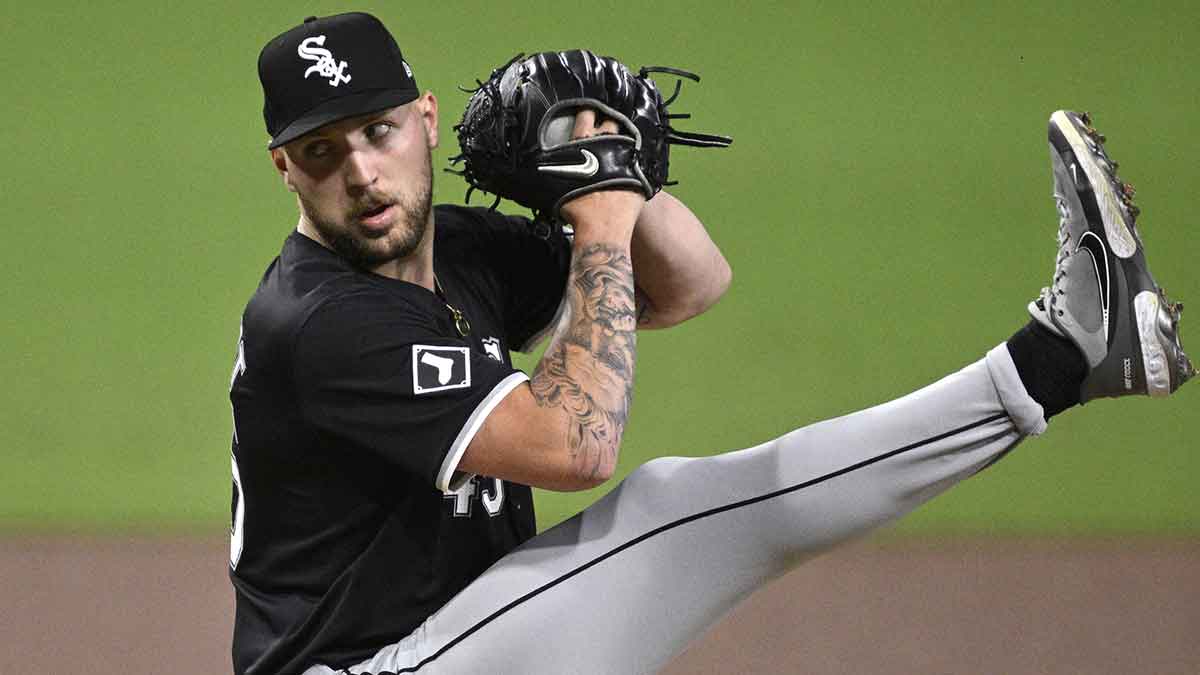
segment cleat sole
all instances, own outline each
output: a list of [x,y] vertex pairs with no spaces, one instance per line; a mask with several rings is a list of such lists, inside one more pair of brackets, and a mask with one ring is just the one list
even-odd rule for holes
[[[1153,397],[1165,397],[1171,393],[1170,368],[1163,342],[1168,336],[1162,335],[1163,327],[1160,323],[1160,316],[1165,315],[1161,306],[1159,295],[1152,291],[1144,291],[1135,296],[1134,303],[1136,321],[1146,382],[1147,394]],[[1127,377],[1126,382],[1127,388],[1132,388],[1131,382]]]

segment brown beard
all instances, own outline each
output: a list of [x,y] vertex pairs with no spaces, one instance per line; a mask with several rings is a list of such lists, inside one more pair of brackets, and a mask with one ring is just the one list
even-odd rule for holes
[[[432,181],[433,181],[431,155],[427,152],[425,158],[424,175],[425,179],[411,199],[398,198],[394,206],[401,211],[401,220],[385,236],[378,239],[367,238],[354,232],[352,227],[338,228],[314,218],[312,224],[334,251],[358,269],[371,270],[385,263],[412,255],[425,236],[431,209]],[[310,203],[304,206],[309,214],[317,213]],[[381,240],[386,240],[387,246],[381,250],[378,245]]]

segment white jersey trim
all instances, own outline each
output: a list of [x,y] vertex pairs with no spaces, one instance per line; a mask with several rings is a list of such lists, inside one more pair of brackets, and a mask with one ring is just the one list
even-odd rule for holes
[[457,467],[465,450],[489,414],[510,391],[530,378],[524,373],[519,371],[511,374],[499,382],[486,397],[482,400],[471,414],[449,449],[436,478],[435,484],[438,489],[444,491],[449,490],[453,491],[472,478],[473,474],[457,473]]

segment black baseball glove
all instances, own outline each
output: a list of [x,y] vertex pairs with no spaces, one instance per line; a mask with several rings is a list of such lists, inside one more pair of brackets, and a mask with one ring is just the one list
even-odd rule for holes
[[[698,75],[668,67],[643,67],[636,75],[615,59],[598,56],[584,49],[559,52],[546,52],[527,57],[520,54],[492,73],[486,82],[477,82],[460,123],[455,127],[462,153],[450,160],[453,165],[462,164],[461,174],[468,183],[467,200],[475,189],[496,195],[493,209],[503,196],[531,209],[539,219],[561,221],[560,206],[571,199],[595,190],[616,188],[640,191],[649,200],[668,182],[669,145],[676,144],[703,147],[726,147],[733,141],[729,137],[676,131],[669,121],[689,117],[685,114],[668,114],[667,108],[678,95],[681,82],[677,79],[673,95],[665,101],[649,73],[666,73],[699,82]],[[584,108],[595,108],[599,116],[616,121],[620,132],[572,140],[575,112]]]

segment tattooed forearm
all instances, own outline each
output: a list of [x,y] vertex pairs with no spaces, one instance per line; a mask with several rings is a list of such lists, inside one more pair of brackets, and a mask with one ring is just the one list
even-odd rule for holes
[[530,382],[535,401],[542,407],[560,407],[570,419],[565,443],[582,475],[593,477],[613,469],[631,403],[636,343],[635,330],[637,318],[631,260],[626,250],[610,244],[597,243],[583,246],[575,252],[566,292],[568,319],[563,330],[552,339]]

